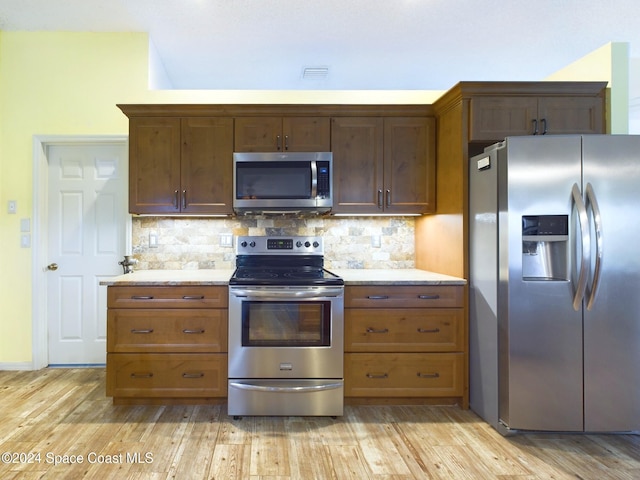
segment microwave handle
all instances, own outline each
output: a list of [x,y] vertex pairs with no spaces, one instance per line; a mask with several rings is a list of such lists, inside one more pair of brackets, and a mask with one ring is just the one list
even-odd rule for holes
[[315,199],[317,196],[318,179],[317,174],[317,164],[315,160],[314,160],[312,161],[311,162],[311,198]]

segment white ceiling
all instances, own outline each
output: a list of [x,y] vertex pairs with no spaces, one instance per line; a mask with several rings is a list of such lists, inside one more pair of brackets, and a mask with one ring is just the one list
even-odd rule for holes
[[[172,87],[176,89],[233,89],[446,90],[460,80],[540,80],[609,42],[629,42],[631,57],[640,57],[640,2],[635,0],[226,0],[0,0],[0,30],[147,32],[156,48]],[[302,79],[303,67],[329,67],[328,77],[321,79]]]

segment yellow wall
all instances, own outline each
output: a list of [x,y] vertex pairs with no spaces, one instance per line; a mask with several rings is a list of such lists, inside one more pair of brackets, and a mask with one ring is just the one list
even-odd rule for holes
[[[32,358],[32,248],[20,248],[20,218],[33,218],[33,162],[32,141],[34,135],[121,135],[127,133],[128,121],[115,105],[122,103],[431,103],[443,93],[436,91],[367,91],[357,92],[323,91],[174,91],[148,90],[148,35],[141,33],[0,32],[0,363],[0,367],[30,363]],[[17,200],[18,214],[7,214],[8,200]]]
[[[31,362],[32,322],[31,266],[32,248],[20,248],[20,218],[33,218],[32,205],[32,136],[40,134],[50,135],[65,134],[126,134],[128,122],[114,103],[133,100],[146,90],[147,64],[139,61],[147,55],[147,35],[134,33],[120,34],[66,34],[0,32],[0,232],[0,304],[2,308],[0,316],[0,363]],[[18,207],[16,215],[7,214],[8,200],[16,200]]]

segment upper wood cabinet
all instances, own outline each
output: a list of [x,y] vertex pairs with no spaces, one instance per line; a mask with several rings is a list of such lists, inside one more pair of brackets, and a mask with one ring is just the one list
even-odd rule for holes
[[605,133],[604,108],[604,98],[600,97],[566,95],[568,96],[479,96],[470,100],[470,122],[469,141],[501,141],[507,136],[557,134],[586,134]]
[[330,119],[326,117],[237,117],[235,121],[235,152],[278,152],[282,151],[301,152],[311,152],[330,151]]
[[331,143],[334,161],[334,202],[333,213],[348,214],[415,214],[428,213],[435,210],[435,119],[430,117],[339,117],[332,119]]
[[382,188],[383,170],[383,160],[384,122],[382,118],[376,117],[339,117],[332,119],[332,146],[334,169],[333,213],[380,213],[379,207],[378,190]]
[[231,200],[233,139],[233,118],[205,117],[184,118],[164,117],[134,117],[130,119],[129,153],[129,212],[137,214],[232,214]]
[[433,212],[435,208],[435,119],[431,105],[191,105],[136,104],[117,106],[129,117],[130,133],[130,190],[129,209],[131,213],[167,215],[232,215],[233,152],[332,151],[334,160],[334,213],[355,214],[416,214]]

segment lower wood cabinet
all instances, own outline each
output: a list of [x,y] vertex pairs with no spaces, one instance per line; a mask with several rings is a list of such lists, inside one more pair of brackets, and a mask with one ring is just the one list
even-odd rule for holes
[[446,354],[430,353],[346,353],[345,358],[345,386],[346,396],[360,397],[460,397],[463,393],[463,353]]
[[345,294],[345,398],[352,403],[396,403],[400,401],[408,403],[456,403],[466,407],[468,403],[466,382],[466,327],[463,297],[463,286],[346,286]]
[[112,396],[115,404],[130,403],[221,403],[227,395],[227,365],[228,291],[226,286],[201,286],[109,286],[107,292],[107,396]]
[[107,360],[108,364],[107,379],[107,394],[115,398],[182,398],[227,397],[227,355],[209,354],[117,354],[109,353]]

